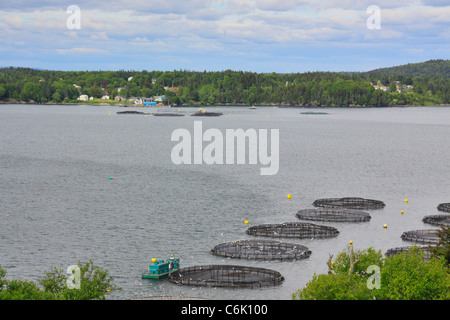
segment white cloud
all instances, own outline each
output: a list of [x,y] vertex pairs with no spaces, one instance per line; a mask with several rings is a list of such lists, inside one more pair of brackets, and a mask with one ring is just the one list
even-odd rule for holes
[[261,10],[272,11],[285,11],[294,10],[301,2],[297,0],[285,0],[281,1],[275,0],[256,0],[256,8],[257,8]]
[[91,39],[98,40],[107,40],[109,39],[107,34],[105,33],[107,32],[97,32],[91,35]]
[[76,47],[77,48],[63,49],[56,49],[56,52],[60,54],[66,55],[67,54],[104,54],[108,53],[108,51],[103,49],[96,48]]
[[[18,38],[29,46],[28,55],[38,57],[45,50],[56,53],[60,57],[78,54],[85,58],[108,53],[118,61],[132,55],[137,51],[158,52],[177,55],[173,61],[181,61],[186,54],[186,61],[198,60],[193,53],[200,55],[204,52],[222,54],[230,52],[244,60],[264,52],[264,59],[286,52],[299,55],[319,43],[321,48],[363,47],[367,45],[377,45],[418,46],[426,39],[428,45],[432,39],[436,47],[448,52],[450,33],[450,6],[445,4],[448,0],[337,0],[196,0],[189,1],[171,0],[136,0],[129,2],[122,0],[111,2],[96,2],[92,0],[77,0],[76,4],[81,8],[81,30],[69,30],[65,22],[69,15],[66,11],[67,5],[55,0],[31,1],[18,0],[2,3],[0,10],[0,25],[6,32],[0,33],[0,42],[12,46]],[[365,22],[369,16],[365,9],[374,3],[381,8],[381,30],[369,30]],[[14,51],[9,52],[12,60]]]
[[24,25],[24,21],[21,17],[17,16],[11,16],[13,17],[8,16],[4,16],[3,19],[6,23],[11,29],[11,27],[16,29],[20,28]]

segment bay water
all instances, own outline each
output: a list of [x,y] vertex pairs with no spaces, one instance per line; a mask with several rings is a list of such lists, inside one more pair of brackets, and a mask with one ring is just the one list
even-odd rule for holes
[[[291,299],[292,293],[303,287],[315,273],[326,273],[328,256],[344,251],[351,240],[357,250],[373,247],[384,254],[388,249],[414,244],[401,240],[403,231],[437,228],[422,222],[424,215],[443,214],[435,209],[439,203],[450,202],[450,107],[359,108],[330,108],[208,107],[207,110],[224,113],[219,117],[191,117],[198,108],[127,108],[148,113],[176,111],[185,117],[161,117],[137,115],[118,115],[124,108],[113,106],[63,105],[0,105],[0,264],[8,273],[8,279],[37,280],[53,267],[64,270],[71,265],[90,260],[108,271],[121,290],[107,295],[108,299],[135,299],[158,296],[215,299]],[[340,232],[337,237],[325,239],[278,239],[307,246],[313,252],[309,258],[297,261],[261,261],[225,258],[212,255],[210,251],[216,244],[243,239],[258,239],[245,233],[249,226],[299,220],[295,215],[299,209],[311,208],[317,198],[359,197],[380,200],[386,204],[385,209],[368,211],[372,218],[368,223],[316,223],[336,227]],[[203,129],[214,128],[224,133],[228,129],[279,129],[279,169],[277,175],[260,175],[261,164],[209,165],[205,164],[175,165],[170,157],[176,142],[170,140],[175,129],[194,130],[194,121],[201,121]],[[180,258],[182,267],[216,264],[256,266],[279,271],[286,280],[279,286],[256,289],[207,288],[177,285],[165,280],[141,279],[152,258],[165,259],[172,254]]]

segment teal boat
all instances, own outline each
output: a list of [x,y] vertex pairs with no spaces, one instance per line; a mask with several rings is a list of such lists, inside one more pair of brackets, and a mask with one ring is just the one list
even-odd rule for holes
[[163,278],[167,276],[172,272],[178,270],[180,266],[180,259],[172,257],[166,260],[158,260],[154,258],[152,259],[152,263],[150,264],[147,272],[143,273],[142,278],[145,279],[159,279]]

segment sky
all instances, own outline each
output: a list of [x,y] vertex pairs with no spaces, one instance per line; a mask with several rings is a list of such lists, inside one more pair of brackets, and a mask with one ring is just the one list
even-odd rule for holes
[[368,71],[373,69],[426,61],[432,59],[450,59],[450,0],[194,0],[134,0],[128,1],[68,0],[12,1],[0,0],[0,67],[14,66],[56,70],[97,70],[170,71],[174,70],[211,71],[233,70],[240,71],[290,73],[316,71]]

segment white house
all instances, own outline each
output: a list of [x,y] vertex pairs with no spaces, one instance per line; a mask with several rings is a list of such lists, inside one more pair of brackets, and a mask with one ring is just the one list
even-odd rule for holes
[[105,94],[106,95],[103,95],[101,99],[108,100],[110,99],[110,96]]
[[80,95],[78,98],[78,100],[84,101],[88,101],[89,99],[88,95]]

